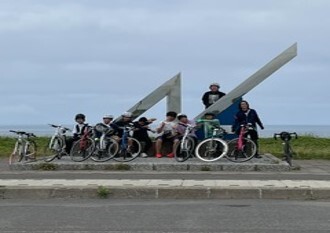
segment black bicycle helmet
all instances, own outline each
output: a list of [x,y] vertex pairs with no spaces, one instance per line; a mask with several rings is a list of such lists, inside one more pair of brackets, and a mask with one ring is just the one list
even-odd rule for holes
[[86,118],[84,114],[80,113],[75,116],[75,120],[80,119],[81,119],[85,120]]

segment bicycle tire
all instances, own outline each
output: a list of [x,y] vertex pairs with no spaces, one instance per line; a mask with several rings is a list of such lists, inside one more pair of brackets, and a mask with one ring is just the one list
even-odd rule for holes
[[205,139],[198,144],[195,150],[195,154],[197,158],[203,161],[208,162],[213,162],[218,160],[224,157],[228,151],[228,147],[227,143],[223,140],[219,138],[207,138],[209,139]]
[[129,148],[125,148],[125,149],[120,148],[118,153],[113,158],[115,161],[120,162],[127,162],[131,161],[135,159],[139,156],[140,153],[142,148],[140,143],[137,139],[129,137],[127,138],[130,140],[132,140],[132,144]]
[[292,155],[293,153],[291,148],[289,144],[287,143],[284,144],[284,145],[285,161],[290,165],[288,166],[292,167]]
[[[80,139],[73,143],[70,153],[70,156],[71,160],[77,162],[81,162],[87,160],[93,153],[95,149],[95,143],[93,139],[89,138],[85,139]],[[86,140],[83,143],[83,147],[82,144],[82,140]]]
[[45,148],[44,149],[43,154],[44,155],[40,156],[40,160],[42,160],[46,162],[50,162],[52,161],[59,156],[62,151],[63,145],[64,145],[64,141],[60,138],[56,136],[51,138],[50,138]]
[[175,150],[175,157],[176,161],[181,162],[183,162],[190,158],[192,156],[194,149],[195,143],[194,139],[188,136],[185,141],[183,143],[181,139],[178,144],[176,146],[174,152]]
[[97,145],[95,145],[95,150],[93,154],[92,154],[90,158],[94,161],[97,162],[105,162],[110,160],[116,156],[119,150],[119,145],[117,141],[113,139],[108,139],[109,141],[107,144],[106,149],[102,151],[98,150]]
[[21,148],[23,145],[21,143],[17,142],[15,144],[14,150],[11,154],[9,158],[9,163],[10,165],[18,162],[21,162],[23,158],[23,149]]
[[24,154],[25,162],[33,162],[37,161],[37,145],[34,140],[33,142],[32,140],[30,141],[28,141],[27,145],[26,143]]
[[244,145],[242,150],[238,150],[237,148],[238,140],[240,139],[236,138],[231,140],[228,143],[228,152],[226,156],[227,159],[232,162],[239,163],[245,162],[251,160],[255,155],[257,151],[257,149],[256,145],[252,140],[248,138],[244,138],[243,141],[244,139],[243,145]]

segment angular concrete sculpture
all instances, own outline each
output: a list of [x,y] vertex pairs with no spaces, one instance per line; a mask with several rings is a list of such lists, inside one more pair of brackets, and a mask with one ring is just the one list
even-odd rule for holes
[[[160,86],[144,98],[135,104],[135,105],[126,111],[133,113],[133,119],[137,118],[156,104],[164,98],[167,97],[167,111],[174,111],[178,113],[181,112],[181,107],[182,103],[181,98],[181,73],[179,73],[173,77]],[[118,117],[116,121],[120,119],[122,117]]]
[[295,43],[276,57],[271,61],[256,72],[230,92],[226,95],[220,99],[208,108],[195,117],[195,119],[201,118],[206,112],[213,112],[219,114],[236,102],[252,89],[267,78],[272,74],[279,69],[288,62],[294,58],[297,54],[297,43]]

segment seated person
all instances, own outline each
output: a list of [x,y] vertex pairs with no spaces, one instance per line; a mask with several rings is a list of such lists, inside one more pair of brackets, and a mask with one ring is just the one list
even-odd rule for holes
[[146,117],[142,117],[137,121],[133,122],[134,126],[133,133],[133,138],[137,139],[140,142],[144,143],[144,146],[142,150],[141,157],[144,158],[148,157],[147,153],[152,146],[152,142],[149,136],[148,131],[154,132],[149,128],[149,124],[150,124],[157,119],[154,118],[148,119]]
[[156,139],[156,155],[157,159],[162,157],[162,153],[161,153],[163,142],[168,141],[173,143],[172,152],[167,155],[167,157],[172,158],[174,157],[174,152],[175,148],[174,141],[176,138],[176,134],[175,130],[176,126],[176,121],[175,121],[177,114],[176,112],[170,111],[166,113],[166,119],[160,123],[160,124],[156,130],[157,133],[160,134]]
[[66,151],[69,155],[71,149],[74,142],[79,140],[84,133],[88,126],[87,122],[86,124],[85,122],[86,118],[85,115],[80,113],[75,116],[75,120],[77,124],[74,127],[72,131],[73,136],[66,139]]
[[207,112],[209,113],[205,113],[204,117],[202,119],[198,119],[197,122],[197,126],[199,127],[203,127],[204,134],[204,138],[208,138],[212,137],[214,128],[215,129],[221,129],[219,120],[215,118],[215,114],[211,112]]
[[118,128],[112,121],[114,117],[111,115],[107,115],[103,116],[103,122],[95,125],[95,140],[98,140],[102,135],[102,133],[106,131],[107,135],[111,136],[115,134],[116,131],[117,133]]

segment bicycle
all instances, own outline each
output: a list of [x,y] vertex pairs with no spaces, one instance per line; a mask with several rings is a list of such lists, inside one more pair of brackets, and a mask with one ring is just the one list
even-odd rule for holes
[[113,129],[102,123],[98,123],[94,128],[94,130],[95,130],[102,133],[102,134],[99,139],[97,138],[94,139],[95,143],[95,149],[90,158],[94,161],[97,162],[104,162],[109,160],[116,156],[119,150],[119,145],[117,141],[110,137],[113,135],[114,131]]
[[279,133],[275,133],[274,135],[274,138],[276,141],[279,136],[283,142],[283,160],[285,160],[291,167],[292,165],[293,152],[290,143],[293,135],[296,138],[294,139],[298,139],[298,136],[296,132],[291,133],[283,131],[283,132]]
[[93,139],[91,138],[93,129],[93,127],[89,126],[87,126],[83,133],[83,134],[80,139],[74,142],[70,151],[70,159],[76,162],[81,162],[87,160],[93,154],[95,147],[95,143]]
[[36,137],[33,133],[29,133],[22,131],[17,131],[12,130],[8,131],[17,134],[17,138],[15,144],[14,149],[9,158],[9,164],[20,162],[24,159],[24,162],[35,162],[36,160],[36,156],[37,146],[35,142],[32,138]]
[[231,139],[228,143],[229,151],[226,156],[226,157],[229,161],[238,163],[245,162],[252,159],[255,155],[257,151],[257,147],[255,143],[251,139],[246,136],[249,131],[250,130],[254,130],[251,124],[249,123],[247,124],[243,124],[241,125],[239,134],[238,138]]
[[137,139],[130,137],[130,132],[134,129],[133,124],[129,124],[128,126],[120,127],[119,128],[123,129],[123,133],[120,144],[119,150],[117,154],[112,158],[116,161],[121,162],[128,162],[133,160],[137,158],[138,157],[140,153],[142,148],[140,143]]
[[192,157],[195,146],[195,141],[193,137],[189,136],[189,135],[191,132],[195,127],[191,125],[187,124],[189,125],[184,125],[186,126],[185,131],[183,136],[179,141],[176,146],[174,152],[175,150],[175,156],[176,161],[181,162],[183,162]]
[[56,158],[61,159],[62,156],[69,155],[66,151],[66,132],[71,130],[67,128],[60,125],[49,124],[51,127],[55,128],[55,131],[52,137],[51,137],[44,150],[44,155],[45,159],[43,159],[47,162],[51,162],[52,161]]
[[223,136],[226,132],[223,128],[219,127],[212,129],[212,134],[211,138],[207,138],[201,141],[197,146],[195,150],[195,153],[196,157],[203,161],[208,162],[213,162],[218,160],[222,158],[226,155],[228,150],[228,146],[226,141],[222,139]]

